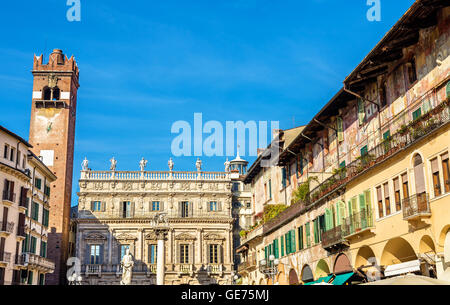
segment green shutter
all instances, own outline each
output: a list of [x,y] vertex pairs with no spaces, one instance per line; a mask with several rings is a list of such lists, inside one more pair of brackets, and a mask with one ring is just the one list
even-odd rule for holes
[[308,224],[307,222],[305,226],[306,234],[306,241],[307,247],[310,247],[311,243],[310,236],[310,222],[308,222]]
[[295,229],[291,231],[291,253],[295,253],[296,251],[296,242],[295,233]]
[[273,242],[273,244],[274,254],[275,258],[279,258],[278,240],[279,239],[275,239]]
[[448,83],[447,81],[446,90],[446,97],[449,98],[450,98],[450,80]]
[[298,229],[298,234],[299,246],[299,250],[302,250],[304,245],[303,244],[303,226],[300,226]]
[[282,236],[280,237],[281,253],[281,257],[285,256],[284,255],[284,236]]
[[413,120],[414,120],[418,119],[421,115],[421,108],[418,109],[412,113]]
[[314,243],[317,244],[319,243],[319,234],[318,236],[319,232],[318,219],[317,217],[315,220],[313,220],[314,237]]
[[344,133],[343,122],[342,118],[338,117],[337,120],[338,139],[339,143],[340,142],[344,140]]
[[348,202],[348,208],[349,216],[353,215],[352,214],[352,204],[350,199]]
[[361,156],[364,156],[368,154],[368,149],[367,145],[363,147],[362,147],[360,151]]
[[327,231],[331,230],[333,226],[332,219],[332,215],[331,211],[327,208],[325,212],[325,231]]
[[267,262],[268,260],[268,248],[267,245],[264,249],[265,253],[265,258]]
[[365,196],[364,194],[360,194],[359,197],[359,205],[360,211],[365,210],[366,208]]

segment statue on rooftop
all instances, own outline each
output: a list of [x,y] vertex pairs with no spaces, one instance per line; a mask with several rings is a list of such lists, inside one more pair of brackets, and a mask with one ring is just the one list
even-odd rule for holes
[[117,160],[116,161],[114,157],[111,159],[110,160],[111,164],[110,169],[111,171],[115,171],[116,170]]
[[142,171],[144,171],[146,166],[148,162],[148,161],[143,158],[145,157],[143,157],[139,164],[141,172]]
[[89,162],[86,157],[85,158],[82,162],[81,164],[82,168],[83,171],[87,171],[88,170],[88,166]]

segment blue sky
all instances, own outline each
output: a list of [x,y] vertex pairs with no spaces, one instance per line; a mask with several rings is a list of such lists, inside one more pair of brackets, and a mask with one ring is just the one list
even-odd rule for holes
[[[368,7],[365,0],[337,0],[271,1],[267,0],[151,1],[81,0],[81,22],[68,22],[66,18],[66,0],[41,0],[37,1],[8,1],[2,4],[0,24],[3,30],[0,46],[0,124],[27,139],[31,106],[33,54],[49,54],[53,48],[61,48],[68,57],[74,54],[80,69],[80,87],[78,97],[75,149],[73,196],[72,202],[76,204],[81,161],[86,155],[93,170],[109,169],[109,160],[113,155],[118,161],[118,170],[136,170],[142,156],[149,160],[148,170],[165,170],[171,153],[171,143],[175,135],[171,134],[171,125],[178,120],[193,122],[194,112],[203,113],[203,121],[218,120],[225,126],[225,121],[279,121],[283,130],[308,123],[311,118],[340,88],[343,80],[412,4],[413,0],[381,0],[381,22],[370,22],[365,18]],[[207,157],[202,157],[204,170],[223,170],[224,157]],[[176,170],[195,170],[195,157],[174,158]],[[255,157],[246,157],[251,163]]]

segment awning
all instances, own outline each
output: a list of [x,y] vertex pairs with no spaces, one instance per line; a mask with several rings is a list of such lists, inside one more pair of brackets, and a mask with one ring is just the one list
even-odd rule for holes
[[318,284],[324,282],[324,283],[328,283],[333,276],[334,275],[327,275],[329,276],[319,278],[318,280],[311,282],[306,283],[303,285],[311,285]]
[[336,276],[332,283],[334,285],[344,285],[354,274],[354,272],[348,272],[350,273],[345,273],[337,275]]
[[385,268],[384,275],[387,277],[404,274],[413,272],[420,271],[420,261],[418,260],[414,260],[408,262],[392,265],[390,265]]

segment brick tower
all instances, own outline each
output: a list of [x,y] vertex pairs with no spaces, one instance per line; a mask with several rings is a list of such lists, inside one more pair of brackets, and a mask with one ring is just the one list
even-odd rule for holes
[[33,146],[33,152],[38,156],[42,156],[44,162],[58,178],[52,185],[49,199],[50,209],[48,243],[48,258],[54,260],[56,267],[54,273],[47,275],[46,284],[51,285],[65,284],[66,280],[66,264],[68,256],[68,246],[71,200],[73,169],[74,141],[76,114],[77,91],[79,87],[79,71],[73,56],[69,59],[63,54],[62,50],[56,49],[50,54],[48,63],[44,64],[43,55],[34,57],[33,74],[34,78],[30,127],[29,141]]

